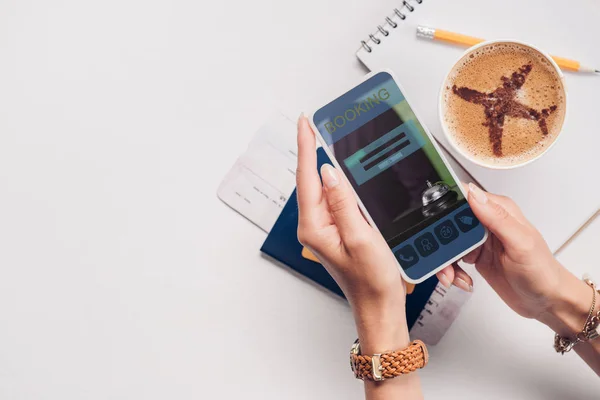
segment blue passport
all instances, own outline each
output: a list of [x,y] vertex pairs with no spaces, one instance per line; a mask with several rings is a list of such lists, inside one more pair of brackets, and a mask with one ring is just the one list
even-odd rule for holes
[[[303,247],[297,240],[298,210],[296,191],[294,190],[261,248],[262,252],[334,293],[343,297],[343,293],[335,281],[323,266],[319,263],[306,258],[302,254]],[[410,329],[421,313],[435,288],[438,282],[437,278],[433,277],[417,285],[407,297],[406,308],[408,325]],[[317,152],[319,171],[322,164],[331,163],[323,149],[319,148]]]

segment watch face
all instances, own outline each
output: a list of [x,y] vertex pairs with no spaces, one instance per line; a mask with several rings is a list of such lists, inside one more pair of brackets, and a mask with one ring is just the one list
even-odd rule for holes
[[350,362],[351,370],[356,373],[355,369],[354,358],[353,356],[358,355],[360,354],[360,350],[359,339],[356,339],[356,340],[353,344],[350,351]]

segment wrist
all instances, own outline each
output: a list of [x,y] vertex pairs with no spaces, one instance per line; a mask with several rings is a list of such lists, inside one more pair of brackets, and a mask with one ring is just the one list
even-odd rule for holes
[[539,316],[538,320],[546,325],[561,336],[571,337],[581,331],[584,325],[592,305],[593,293],[589,285],[576,277],[564,268],[562,268],[561,273],[560,285],[550,300],[548,309]]
[[374,354],[406,347],[410,342],[407,324],[405,306],[405,298],[404,293],[400,293],[400,295],[385,299],[380,299],[376,301],[363,302],[352,305],[355,320],[358,334],[363,354]]

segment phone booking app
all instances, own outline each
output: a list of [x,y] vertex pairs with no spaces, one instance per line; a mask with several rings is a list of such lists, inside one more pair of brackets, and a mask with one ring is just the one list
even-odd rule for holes
[[471,211],[460,185],[418,119],[401,90],[389,73],[382,72],[374,75],[316,112],[313,121],[326,147],[338,162],[338,166],[347,178],[360,199],[365,210],[388,244],[409,279],[419,279],[470,248],[482,239],[485,232]]

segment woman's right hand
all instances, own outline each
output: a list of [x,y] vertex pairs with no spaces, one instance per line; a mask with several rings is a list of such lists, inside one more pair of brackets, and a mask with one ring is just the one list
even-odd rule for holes
[[[540,233],[528,222],[517,205],[509,198],[487,193],[473,184],[469,184],[468,201],[474,213],[483,225],[488,228],[490,235],[484,244],[463,258],[464,262],[475,265],[478,271],[508,306],[523,317],[545,320],[549,314],[560,312],[557,308],[579,301],[588,302],[592,299],[589,290],[583,289],[583,299],[574,298],[582,292],[582,282],[565,269],[554,257]],[[452,282],[457,278],[463,281],[470,280],[462,269],[456,265],[447,267],[437,274],[441,282]]]

